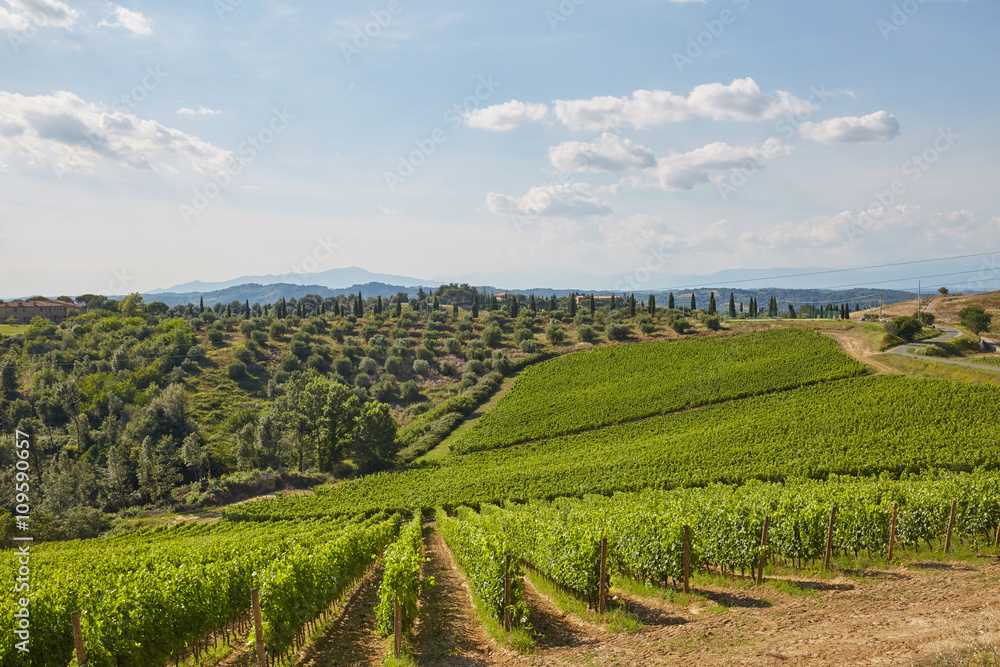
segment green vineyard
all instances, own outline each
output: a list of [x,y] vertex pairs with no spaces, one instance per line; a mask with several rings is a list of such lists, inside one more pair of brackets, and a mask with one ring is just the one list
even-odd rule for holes
[[793,478],[824,478],[829,475],[895,475],[940,469],[969,471],[1000,466],[1000,438],[992,413],[1000,401],[1000,388],[891,376],[878,376],[843,380],[605,428],[504,449],[452,457],[440,465],[374,475],[310,495],[263,501],[227,509],[226,516],[232,519],[257,520],[462,505],[613,493],[619,491]]
[[571,354],[528,368],[509,393],[452,447],[457,452],[496,448],[573,433],[699,406],[863,374],[867,367],[842,353],[833,340],[807,329],[781,328],[746,334],[676,342],[660,342],[608,347]]

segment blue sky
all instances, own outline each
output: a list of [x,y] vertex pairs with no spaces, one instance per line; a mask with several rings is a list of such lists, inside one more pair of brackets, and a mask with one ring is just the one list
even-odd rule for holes
[[597,276],[630,277],[637,290],[670,285],[671,276],[741,268],[851,266],[982,252],[1000,246],[1000,207],[996,202],[999,5],[984,0],[795,2],[754,0],[505,2],[501,3],[384,1],[339,3],[220,0],[109,3],[48,0],[0,0],[0,292],[7,295],[132,291],[253,274],[305,273],[349,265],[423,278],[462,278],[506,286],[590,287]]

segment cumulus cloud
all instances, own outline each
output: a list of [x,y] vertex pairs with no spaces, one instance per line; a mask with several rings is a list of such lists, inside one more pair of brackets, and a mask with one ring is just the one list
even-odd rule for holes
[[54,27],[72,30],[82,13],[74,9],[59,0],[3,0],[7,7],[0,6],[0,30],[22,31],[30,26],[41,27]]
[[0,168],[5,159],[18,159],[32,165],[53,163],[63,170],[92,172],[99,160],[136,169],[181,173],[190,171],[213,173],[233,164],[234,155],[200,139],[156,122],[87,102],[72,93],[60,91],[53,94],[29,97],[0,90]]
[[554,104],[554,112],[559,121],[571,129],[602,130],[622,126],[630,126],[637,129],[654,128],[695,118],[750,122],[776,119],[788,114],[808,113],[816,109],[811,102],[796,97],[784,90],[772,95],[765,94],[751,77],[734,80],[731,84],[713,83],[696,86],[686,97],[669,91],[653,90],[637,90],[627,97],[600,96],[585,100],[557,100]]
[[183,115],[220,115],[224,112],[220,110],[215,110],[201,106],[199,106],[198,109],[194,109],[185,107],[178,109],[177,113]]
[[591,192],[589,184],[579,183],[533,187],[522,197],[516,197],[490,192],[486,198],[486,204],[489,211],[496,214],[517,215],[532,217],[540,216],[559,217],[583,217],[605,215],[613,213],[613,207],[608,203],[601,200]]
[[827,144],[859,142],[883,142],[893,139],[899,134],[900,128],[897,118],[893,115],[885,111],[879,111],[862,117],[852,116],[835,118],[815,123],[807,122],[801,125],[799,132],[803,137]]
[[660,186],[666,190],[690,190],[697,186],[723,179],[726,173],[738,169],[758,169],[772,159],[790,154],[792,148],[784,144],[777,138],[772,137],[764,142],[732,146],[722,142],[715,142],[686,153],[675,153],[659,159],[656,168],[656,173]]
[[148,36],[153,33],[151,21],[145,17],[139,12],[109,3],[114,16],[113,20],[104,19],[99,25],[111,27],[118,27],[126,29],[134,35],[139,36]]
[[464,116],[464,122],[469,127],[494,131],[508,131],[544,119],[548,113],[548,109],[545,104],[523,103],[516,100],[512,100],[504,103],[470,111]]
[[553,166],[560,171],[579,172],[627,171],[652,167],[656,162],[653,152],[648,148],[611,133],[604,133],[596,142],[588,143],[572,141],[563,143],[549,149],[549,157]]

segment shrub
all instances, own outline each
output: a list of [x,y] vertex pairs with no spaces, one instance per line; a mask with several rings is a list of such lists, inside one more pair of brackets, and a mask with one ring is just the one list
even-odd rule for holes
[[287,372],[291,372],[300,369],[300,361],[294,354],[288,353],[282,358],[281,368]]
[[484,344],[488,347],[495,348],[500,346],[502,339],[502,330],[494,324],[490,324],[482,332],[481,338]]
[[556,345],[562,343],[565,339],[565,331],[562,326],[555,321],[552,321],[546,329],[546,337],[551,344]]
[[519,346],[522,351],[526,353],[533,353],[537,351],[538,347],[537,341],[533,338],[529,339],[523,340]]
[[884,328],[885,333],[891,336],[897,337],[910,342],[922,330],[922,326],[919,321],[912,317],[906,316],[902,316],[885,323]]
[[410,403],[418,401],[422,399],[419,387],[414,381],[410,380],[403,382],[400,387],[402,400],[405,402]]
[[417,360],[424,360],[422,361],[430,362],[434,360],[435,356],[435,353],[423,346],[415,348],[415,356]]
[[366,389],[372,386],[373,383],[371,378],[368,374],[363,372],[359,372],[355,378],[355,387]]
[[413,362],[412,366],[414,373],[423,376],[427,376],[430,372],[430,364],[428,360],[422,359],[418,359]]
[[480,360],[469,360],[466,365],[466,369],[467,373],[473,373],[477,375],[481,374],[485,372],[485,364]]
[[237,360],[229,364],[227,371],[229,377],[235,381],[239,381],[247,376],[247,365],[241,361]]
[[612,322],[606,325],[606,334],[609,340],[626,340],[632,333],[632,329],[630,325],[622,322]]
[[376,360],[369,357],[364,357],[359,363],[358,367],[359,371],[371,375],[375,374],[378,368],[378,364]]
[[444,350],[449,354],[454,355],[458,355],[461,351],[461,342],[457,339],[453,337],[449,337],[444,342]]
[[253,359],[253,353],[245,347],[240,347],[235,350],[234,354],[234,358],[238,361],[242,362],[245,364],[251,363]]
[[577,339],[579,342],[592,343],[597,337],[596,333],[592,326],[586,324],[582,324],[577,327]]
[[332,362],[332,367],[335,372],[344,377],[350,377],[354,372],[354,366],[352,362],[349,358],[343,356],[339,356]]
[[678,317],[678,318],[669,323],[673,331],[679,334],[683,334],[690,330],[692,326],[686,319],[682,317]]
[[207,337],[210,342],[216,345],[223,343],[224,335],[222,331],[217,329],[212,329],[207,332]]
[[440,363],[440,371],[442,375],[449,376],[454,376],[457,371],[457,366],[455,362],[451,360],[445,360]]
[[514,341],[519,344],[527,340],[534,340],[534,335],[530,328],[516,328],[513,334]]
[[656,329],[652,316],[647,313],[641,313],[635,319],[635,323],[641,332],[648,335]]
[[721,320],[716,316],[707,316],[703,321],[704,325],[709,329],[713,331],[719,330],[721,326]]

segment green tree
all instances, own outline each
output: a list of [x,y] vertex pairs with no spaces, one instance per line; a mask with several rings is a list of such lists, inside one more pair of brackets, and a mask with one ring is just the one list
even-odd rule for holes
[[301,439],[298,454],[301,463],[307,446],[314,453],[320,470],[330,472],[336,464],[342,462],[349,444],[349,439],[361,408],[358,396],[345,384],[322,378],[316,378],[308,383],[301,393],[298,401],[299,431],[305,437]]
[[205,461],[205,455],[201,445],[201,440],[199,435],[195,433],[191,433],[184,439],[181,450],[181,457],[183,462],[196,476],[198,480],[201,480]]
[[200,297],[199,302],[199,314],[203,313],[205,309],[204,305],[204,301],[203,297]]
[[440,307],[439,304],[439,300],[437,295],[435,295],[433,299],[432,310],[437,311],[438,311]]
[[561,343],[565,340],[565,331],[559,323],[555,322],[551,322],[546,329],[546,336],[549,342],[554,345],[557,345]]
[[938,291],[939,291],[940,294],[945,295],[949,294],[949,289],[946,287],[940,287]]
[[736,309],[734,295],[731,291],[729,302],[729,315],[732,319],[736,317]]
[[133,317],[142,311],[144,304],[142,296],[138,293],[132,293],[123,298],[119,303],[119,312],[125,317]]
[[529,298],[528,307],[532,314],[537,314],[537,309],[535,297],[532,293]]
[[648,307],[650,315],[655,315],[656,311],[656,307],[655,296],[651,294],[648,300]]
[[690,304],[690,308],[692,312],[692,313],[697,309],[696,302],[696,296],[694,292],[692,292]]
[[675,299],[673,293],[671,292],[668,297],[668,307],[667,305],[668,310],[673,310],[675,307]]
[[968,329],[973,333],[978,335],[988,330],[992,321],[992,315],[986,312],[984,308],[974,304],[963,309],[958,314],[961,325]]
[[636,313],[636,302],[635,298],[634,293],[630,295],[628,303],[630,317],[635,317]]
[[710,292],[710,297],[708,311],[708,315],[717,315],[717,307],[714,295],[714,292]]
[[590,298],[590,305],[589,303],[590,313],[591,317],[593,317],[595,313],[596,308],[594,295],[595,294],[591,293]]
[[570,317],[575,317],[577,313],[577,295],[574,293],[569,296],[569,313]]
[[472,316],[475,320],[479,315],[479,306],[478,293],[474,293],[473,298],[471,310]]
[[885,323],[884,328],[885,333],[909,341],[922,331],[922,325],[916,318],[907,316],[901,316],[893,319]]
[[369,402],[361,409],[353,434],[351,451],[354,463],[362,473],[369,473],[388,467],[399,448],[396,439],[396,423],[387,404],[378,402]]

